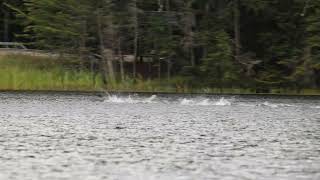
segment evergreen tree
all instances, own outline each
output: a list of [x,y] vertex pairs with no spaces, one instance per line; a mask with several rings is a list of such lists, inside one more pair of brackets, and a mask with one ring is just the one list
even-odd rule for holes
[[[319,50],[320,38],[320,6],[319,1],[307,0],[270,0],[266,1],[254,0],[138,0],[98,0],[94,1],[82,0],[1,0],[0,23],[0,32],[2,41],[13,41],[15,37],[28,38],[26,43],[35,45],[29,47],[76,55],[83,62],[94,56],[100,60],[99,66],[106,83],[116,81],[118,72],[123,82],[127,74],[132,74],[133,78],[138,77],[139,70],[136,66],[141,63],[142,56],[148,56],[154,60],[150,65],[157,66],[158,77],[164,77],[161,73],[167,70],[167,76],[169,80],[172,74],[191,80],[191,84],[199,84],[201,78],[203,86],[218,87],[230,87],[237,86],[269,89],[277,87],[305,88],[310,87],[315,88],[320,86],[320,54]],[[130,69],[126,68],[123,57],[124,54],[130,54],[135,58]],[[26,18],[22,21],[17,21],[17,17]],[[148,77],[152,77],[153,72],[149,72]],[[120,70],[114,67],[119,64]],[[13,16],[15,11],[18,16]]]

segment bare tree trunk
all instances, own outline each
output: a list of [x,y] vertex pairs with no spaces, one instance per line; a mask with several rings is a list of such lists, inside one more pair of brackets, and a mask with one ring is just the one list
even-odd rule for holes
[[84,62],[86,59],[85,57],[87,53],[86,43],[87,41],[87,25],[85,21],[82,22],[82,27],[80,39],[79,46],[79,52],[80,62],[81,60],[80,64],[81,68],[84,68]]
[[109,80],[111,80],[113,83],[115,80],[115,76],[113,63],[114,57],[114,53],[113,49],[106,49],[105,52],[107,62],[107,66],[108,70]]
[[148,78],[151,79],[152,77],[152,63],[150,60],[148,63],[148,76],[149,74]]
[[316,83],[315,72],[311,66],[312,62],[311,63],[312,59],[311,47],[307,45],[304,49],[303,58],[302,58],[304,62],[303,64],[304,72],[305,70],[304,79],[305,79],[304,81],[308,82],[309,85],[310,83],[312,88],[317,88]]
[[170,0],[166,0],[166,11],[170,11]]
[[[168,83],[171,78],[171,55],[169,55],[169,58],[167,60],[167,77]],[[171,9],[170,4],[170,0],[166,0],[166,11],[169,12],[170,12]],[[170,41],[172,38],[172,28],[170,24],[169,25],[169,31]]]
[[121,81],[123,82],[125,80],[124,65],[122,52],[121,43],[121,38],[119,38],[118,43],[118,53],[120,65],[120,69]]
[[158,71],[158,77],[160,81],[161,78],[161,60],[158,56],[158,64],[159,62]]
[[167,80],[170,81],[171,77],[171,59],[168,59],[167,62]]
[[139,31],[138,20],[138,13],[137,0],[134,0],[134,54],[133,71],[133,78],[136,78],[136,72],[137,74],[136,65],[138,57],[138,44],[139,34],[138,29]]
[[107,19],[108,26],[107,28],[109,37],[112,46],[108,48],[105,47],[105,44],[104,39],[106,38],[104,30],[105,31],[106,30],[104,27],[103,23],[102,25],[102,15],[100,11],[99,11],[97,16],[98,32],[100,51],[102,61],[103,65],[104,72],[107,74],[105,74],[106,80],[111,80],[109,81],[113,82],[115,81],[115,77],[113,64],[114,54],[114,29],[111,19]]
[[158,0],[158,7],[159,5],[158,11],[161,12],[163,11],[163,5],[162,0]]
[[194,67],[195,67],[195,57],[193,44],[190,48],[190,54],[191,66]]
[[116,50],[115,44],[116,40],[115,33],[115,29],[112,20],[112,18],[108,18],[107,23],[108,21],[108,26],[110,34],[111,46],[110,50],[109,48],[104,51],[106,51],[107,61],[108,68],[110,80],[113,82],[115,82],[115,74],[113,62],[114,62],[115,48]]
[[192,11],[191,4],[192,3],[188,2],[183,6],[185,6],[186,12],[186,13],[184,17],[184,27],[185,41],[185,49],[186,49],[188,54],[190,58],[190,62],[192,67],[196,66],[195,65],[194,47],[194,41],[193,37],[194,35],[192,27],[193,27],[194,23],[194,14]]
[[90,70],[92,75],[92,79],[93,87],[97,86],[96,85],[96,74],[95,67],[94,66],[96,62],[95,62],[94,58],[91,58],[90,61]]
[[241,50],[240,27],[240,13],[239,4],[239,0],[234,0],[234,6],[233,4],[234,12],[234,27],[235,49],[235,59],[237,62],[241,62],[240,61],[239,57],[240,59]]
[[102,76],[104,84],[107,84],[108,74],[105,55],[104,49],[105,50],[103,34],[102,25],[102,18],[100,12],[98,12],[97,17],[97,21],[98,29],[97,27],[99,42],[99,47],[101,58],[101,64]]
[[[202,58],[206,58],[208,54],[208,45],[206,42],[202,48]],[[208,1],[205,6],[205,18],[209,18],[209,16],[210,6],[209,1]],[[206,25],[209,26],[209,24]]]
[[3,38],[4,42],[8,42],[9,40],[9,17],[10,19],[9,14],[7,10],[4,10],[4,18],[3,22],[4,30]]

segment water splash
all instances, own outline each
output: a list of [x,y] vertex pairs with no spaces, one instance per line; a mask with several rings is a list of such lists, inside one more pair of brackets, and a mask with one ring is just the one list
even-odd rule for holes
[[258,104],[258,106],[265,106],[273,108],[284,107],[297,107],[297,106],[290,104],[285,104],[281,103],[277,104],[268,102],[265,102],[261,104]]
[[157,99],[157,96],[156,95],[152,95],[152,96],[144,100],[146,101],[143,102],[148,103],[153,103],[156,101],[153,101]]
[[192,105],[195,103],[193,102],[195,101],[191,100],[185,98],[180,101],[180,105]]
[[[104,102],[110,103],[129,104],[158,104],[156,103],[173,104],[187,106],[233,106],[233,105],[237,106],[256,107],[254,106],[263,107],[276,108],[285,107],[289,108],[290,107],[300,107],[299,105],[293,104],[278,103],[270,102],[266,101],[262,103],[242,102],[238,100],[232,98],[228,98],[222,97],[220,99],[208,98],[202,98],[198,97],[188,98],[169,100],[164,99],[166,98],[159,98],[158,96],[154,95],[147,97],[135,95],[122,96],[116,95],[109,95],[105,98]],[[320,106],[310,106],[310,108],[320,109]]]
[[278,105],[281,107],[298,107],[296,105],[288,104],[282,104],[282,103]]
[[191,100],[193,99],[189,99],[183,98],[185,99],[180,100],[180,105],[198,106],[230,106],[232,103],[224,98],[222,98],[217,101],[213,101],[209,99],[199,100],[200,99]]
[[109,95],[105,101],[107,102],[116,103],[126,103],[128,99],[126,100],[123,98],[119,97],[115,95]]
[[265,102],[261,104],[258,104],[258,106],[267,106],[268,107],[275,108],[280,107],[276,104],[274,104],[269,102]]
[[231,106],[232,103],[224,98],[222,97],[219,101],[215,102],[214,105],[219,106]]
[[136,97],[132,98],[132,96],[123,97],[115,95],[111,95],[107,96],[107,97],[104,102],[113,103],[121,103],[134,104],[143,103],[147,104],[149,103],[153,103],[157,102],[154,100],[158,97],[156,95],[152,95],[151,97],[146,98],[142,98]]
[[197,103],[197,105],[204,106],[210,106],[211,104],[209,99],[205,99],[205,100],[200,101],[202,102]]

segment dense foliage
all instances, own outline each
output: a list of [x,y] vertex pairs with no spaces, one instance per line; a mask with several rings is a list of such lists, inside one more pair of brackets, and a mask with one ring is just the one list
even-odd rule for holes
[[[105,84],[111,81],[126,81],[126,77],[141,78],[168,78],[181,77],[185,83],[192,87],[239,88],[251,88],[261,92],[274,88],[302,89],[320,87],[320,0],[116,0],[1,0],[1,27],[0,32],[3,41],[22,41],[28,44],[30,48],[44,49],[62,53],[76,54],[85,66],[89,60],[96,63],[95,69],[103,75]],[[131,63],[125,60],[124,56],[133,57]]]

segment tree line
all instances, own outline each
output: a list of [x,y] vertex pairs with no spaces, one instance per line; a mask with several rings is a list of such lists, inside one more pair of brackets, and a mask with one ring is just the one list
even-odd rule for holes
[[21,41],[26,43],[29,47],[77,55],[80,63],[85,67],[87,62],[95,60],[97,70],[103,75],[105,83],[109,81],[125,81],[127,77],[140,78],[142,63],[147,64],[152,67],[147,71],[143,71],[144,74],[156,74],[146,78],[155,78],[170,79],[174,77],[182,77],[185,83],[193,87],[242,88],[253,88],[267,90],[271,88],[288,88],[292,89],[315,88],[320,87],[320,0],[314,0],[89,0],[1,0],[1,26],[0,33],[3,41]]

